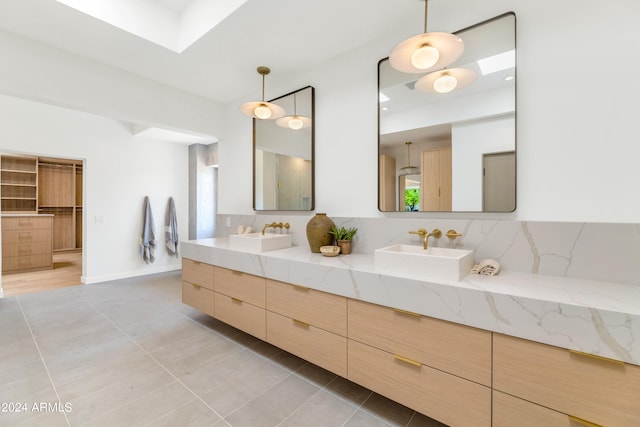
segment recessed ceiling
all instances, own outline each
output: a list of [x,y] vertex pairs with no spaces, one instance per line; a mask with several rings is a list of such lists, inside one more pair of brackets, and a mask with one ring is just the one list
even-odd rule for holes
[[[265,95],[267,99],[282,95],[278,90],[270,91],[281,78],[285,86],[292,76],[299,75],[332,58],[393,33],[394,42],[381,45],[380,57],[386,56],[395,42],[422,29],[422,3],[415,0],[375,2],[368,0],[325,0],[321,1],[275,0],[74,0],[83,3],[101,2],[154,5],[156,11],[164,10],[166,15],[183,15],[197,4],[232,3],[240,6],[180,53],[163,47],[53,0],[0,0],[0,29],[31,40],[195,94],[224,103],[259,94],[261,81],[256,73],[256,66],[269,66],[272,71],[268,78]],[[151,16],[143,13],[138,16],[146,25],[152,22]],[[373,60],[369,68],[375,73],[376,64]],[[288,92],[298,87],[284,87]],[[430,19],[438,19],[433,13]]]
[[176,52],[180,53],[190,46],[218,24],[247,0],[229,0],[219,1],[197,0],[57,0],[57,1],[132,34]]

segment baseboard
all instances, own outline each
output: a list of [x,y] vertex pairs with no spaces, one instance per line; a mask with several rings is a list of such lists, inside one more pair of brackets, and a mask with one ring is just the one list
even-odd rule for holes
[[139,270],[128,272],[119,273],[107,275],[97,276],[81,276],[81,282],[84,284],[91,284],[123,279],[169,272],[181,270],[181,265],[175,265],[159,268],[155,268],[151,270]]

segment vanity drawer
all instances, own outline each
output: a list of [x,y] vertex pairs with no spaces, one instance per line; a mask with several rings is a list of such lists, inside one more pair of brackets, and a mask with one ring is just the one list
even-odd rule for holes
[[511,427],[515,426],[522,427],[588,427],[589,424],[582,423],[564,414],[495,390],[493,393],[493,427]]
[[346,336],[347,330],[347,298],[299,286],[267,279],[267,309],[271,311],[306,323],[339,335]]
[[214,290],[214,267],[211,265],[185,258],[182,258],[182,277],[185,281],[202,286],[210,290]]
[[2,228],[2,241],[5,243],[13,243],[11,244],[19,243],[42,242],[52,242],[52,228],[41,229],[13,230],[9,230]]
[[491,389],[484,386],[421,364],[352,340],[348,340],[348,379],[450,426],[474,427],[491,426]]
[[44,216],[40,217],[36,216],[20,216],[16,217],[2,217],[2,230],[21,230],[44,229],[50,229],[52,222],[52,217],[48,216]]
[[215,305],[215,317],[220,320],[234,327],[250,334],[262,340],[266,340],[266,312],[264,308],[258,307],[240,299],[234,298],[216,292]]
[[315,327],[303,322],[267,311],[267,342],[277,346],[325,369],[344,377],[347,375],[347,341],[345,337]]
[[576,353],[568,350],[499,334],[494,334],[494,389],[498,390],[593,423],[608,426],[640,426],[640,405],[637,400],[640,395],[640,367]]
[[194,308],[211,316],[214,316],[214,292],[204,287],[183,281],[182,284],[182,302],[189,305]]
[[3,256],[2,261],[2,271],[4,272],[33,269],[48,269],[52,268],[52,255],[50,252],[45,254],[31,255],[24,256],[6,257]]
[[2,253],[3,257],[10,257],[34,255],[42,254],[46,254],[50,253],[52,249],[51,245],[51,241],[50,241],[27,243],[3,243],[2,248]]
[[350,299],[348,303],[348,317],[349,321],[348,338],[373,346],[390,353],[401,354],[424,364],[485,385],[491,386],[491,332],[407,312]]
[[231,297],[236,298],[262,308],[265,307],[266,292],[265,278],[237,271],[219,267],[215,267],[215,291]]

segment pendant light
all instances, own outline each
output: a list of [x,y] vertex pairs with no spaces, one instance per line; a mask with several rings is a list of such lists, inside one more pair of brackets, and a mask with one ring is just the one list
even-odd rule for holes
[[416,81],[415,86],[416,89],[423,92],[440,93],[448,93],[454,90],[458,90],[470,84],[476,79],[477,75],[474,71],[464,68],[453,68],[441,70],[427,74]]
[[256,101],[244,103],[240,107],[241,112],[251,117],[258,119],[277,119],[285,115],[284,109],[276,104],[264,101],[264,84],[265,76],[269,74],[271,70],[267,67],[261,66],[257,68],[257,72],[262,76],[262,101]]
[[462,39],[454,34],[441,32],[427,33],[428,0],[425,0],[424,29],[424,33],[412,37],[398,44],[392,51],[389,57],[389,63],[395,69],[402,72],[411,73],[419,73],[426,72],[448,66],[460,57],[464,49],[464,43]]
[[420,169],[416,166],[411,166],[410,155],[410,147],[412,143],[412,142],[405,142],[406,146],[407,144],[407,151],[408,165],[404,167],[401,168],[399,174],[401,176],[420,174]]
[[293,130],[297,130],[308,127],[312,121],[308,117],[302,116],[297,115],[296,93],[293,94],[294,110],[294,114],[282,117],[276,120],[276,124],[279,126],[292,129]]

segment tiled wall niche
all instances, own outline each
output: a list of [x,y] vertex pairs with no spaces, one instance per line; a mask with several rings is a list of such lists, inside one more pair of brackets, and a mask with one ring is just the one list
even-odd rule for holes
[[[549,276],[560,276],[592,280],[640,285],[640,224],[540,222],[497,220],[473,220],[406,218],[357,218],[333,217],[328,213],[337,226],[357,227],[359,231],[354,239],[353,253],[372,254],[375,249],[397,243],[421,244],[420,238],[407,232],[423,227],[430,231],[436,227],[444,231],[455,229],[464,235],[452,241],[445,237],[429,240],[432,246],[475,249],[477,260],[491,258],[499,261],[503,269]],[[261,230],[264,224],[274,222],[290,222],[294,246],[308,246],[306,238],[306,224],[313,215],[270,214],[250,215],[221,215],[217,216],[215,236],[222,237],[235,233],[238,226],[250,226],[255,230]]]

